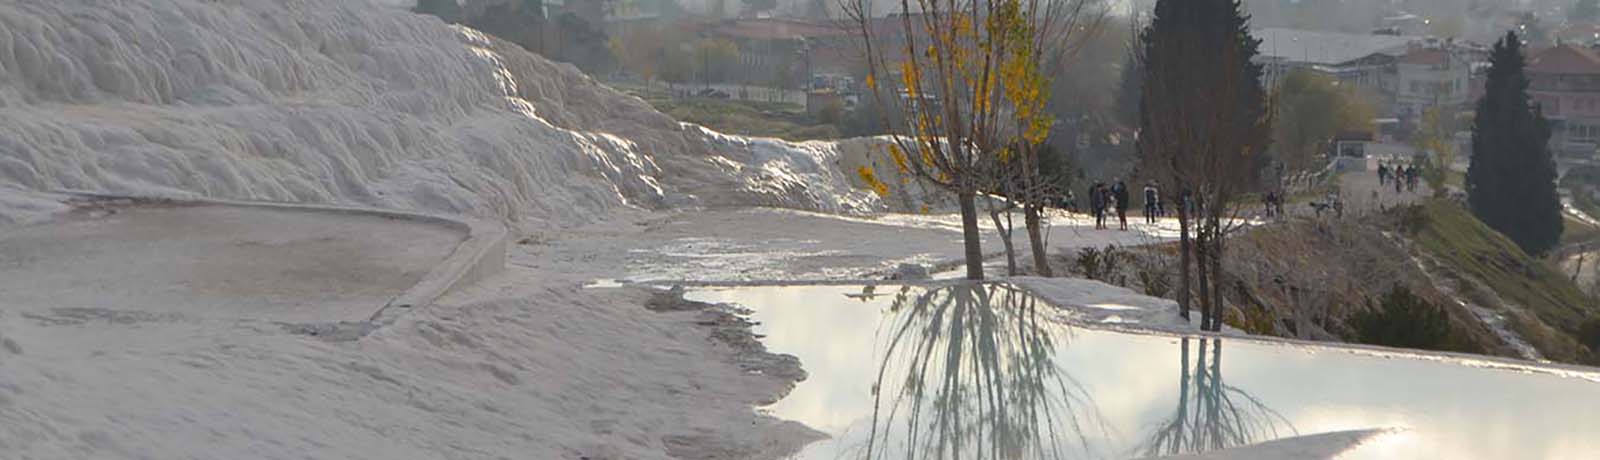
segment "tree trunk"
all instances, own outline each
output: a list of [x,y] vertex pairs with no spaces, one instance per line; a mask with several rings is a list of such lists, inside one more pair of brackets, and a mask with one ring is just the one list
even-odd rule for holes
[[[1013,241],[1012,237],[1014,232],[1014,228],[1011,224],[1009,216],[1004,220],[1001,219],[1001,211],[993,206],[991,202],[988,206],[988,210],[996,230],[1001,239],[1005,252],[1007,264],[1008,276],[1018,276],[1017,267]],[[1006,212],[1009,214],[1010,204],[1008,204]]]
[[962,219],[965,259],[967,270],[967,280],[984,280],[983,265],[983,256],[981,246],[979,226],[975,200],[977,192],[970,190],[964,190],[957,194]]
[[1213,315],[1209,266],[1207,262],[1209,246],[1209,237],[1203,224],[1197,233],[1197,240],[1195,245],[1196,253],[1196,262],[1199,287],[1199,304],[1201,315],[1201,330],[1208,330]]
[[1180,226],[1180,286],[1177,300],[1180,307],[1180,316],[1186,320],[1190,320],[1191,300],[1191,273],[1190,269],[1192,260],[1190,230],[1186,207],[1180,202],[1177,207]]
[[1029,238],[1034,261],[1036,276],[1052,277],[1053,273],[1048,263],[1047,250],[1042,233],[1042,225],[1041,206],[1036,204],[1029,204],[1024,206],[1025,214],[1025,224]]
[[1211,331],[1219,332],[1223,323],[1224,306],[1223,295],[1224,278],[1221,264],[1223,243],[1219,224],[1213,224],[1214,229],[1210,243],[1211,247],[1208,251],[1208,261],[1211,266],[1210,271],[1213,286],[1211,290],[1213,298],[1212,303],[1213,312],[1212,317]]
[[[1190,370],[1190,339],[1186,337],[1181,339],[1181,356],[1179,393],[1178,398],[1178,409],[1176,419],[1180,426],[1186,421],[1189,415],[1189,398],[1191,382]],[[1185,438],[1186,430],[1180,429],[1176,433],[1176,439],[1173,444],[1175,448],[1168,453],[1175,455],[1183,452],[1182,448],[1185,444]]]

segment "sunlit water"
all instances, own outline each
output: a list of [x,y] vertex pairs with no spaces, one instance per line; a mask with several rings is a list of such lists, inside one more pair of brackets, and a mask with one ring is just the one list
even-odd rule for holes
[[1332,348],[1270,344],[1245,340],[1185,338],[1088,330],[1053,321],[1052,307],[1003,285],[958,285],[936,288],[879,287],[865,296],[861,287],[836,286],[723,288],[692,291],[690,299],[746,306],[771,351],[797,355],[810,377],[779,403],[761,409],[779,418],[799,421],[833,437],[808,446],[798,458],[1133,458],[1207,451],[1289,437],[1345,430],[1391,428],[1401,431],[1379,437],[1339,457],[1351,459],[1600,459],[1600,374],[1492,369],[1459,360],[1390,356]]

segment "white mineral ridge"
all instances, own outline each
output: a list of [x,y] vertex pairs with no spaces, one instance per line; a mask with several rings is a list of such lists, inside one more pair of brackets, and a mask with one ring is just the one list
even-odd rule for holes
[[41,192],[71,190],[140,195],[188,195],[232,199],[341,204],[502,218],[525,227],[581,223],[614,209],[764,205],[833,212],[863,211],[883,207],[874,195],[851,188],[852,177],[837,165],[844,151],[863,157],[868,141],[796,143],[728,136],[672,120],[641,101],[599,84],[569,65],[554,63],[483,34],[369,0],[26,0],[0,3],[0,196],[0,224],[39,219],[39,200],[16,197]]

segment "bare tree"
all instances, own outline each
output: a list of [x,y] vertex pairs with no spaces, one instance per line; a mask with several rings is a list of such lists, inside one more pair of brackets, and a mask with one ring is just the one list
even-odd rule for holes
[[1150,433],[1139,449],[1146,457],[1167,456],[1205,452],[1258,443],[1298,432],[1289,420],[1246,391],[1225,383],[1221,367],[1222,343],[1220,339],[1199,339],[1199,351],[1194,360],[1190,358],[1190,338],[1182,338],[1181,343],[1180,376],[1176,410]]
[[1169,179],[1176,194],[1180,229],[1181,263],[1179,301],[1185,319],[1192,305],[1190,263],[1194,262],[1203,330],[1220,330],[1224,279],[1221,264],[1226,236],[1241,225],[1235,200],[1257,180],[1270,140],[1271,116],[1266,95],[1260,83],[1261,66],[1253,62],[1259,42],[1248,34],[1248,17],[1243,14],[1238,0],[1160,0],[1151,23],[1141,36],[1144,47],[1139,51],[1145,74],[1141,105],[1140,160],[1145,173]]
[[955,194],[960,208],[968,279],[983,279],[982,256],[976,201],[981,194],[1012,192],[1007,196],[1022,204],[1037,269],[1048,275],[1043,236],[1042,208],[1049,202],[1048,188],[1040,176],[1038,152],[1054,121],[1044,109],[1048,98],[1048,78],[1042,70],[1045,61],[1073,49],[1077,37],[1097,25],[1104,12],[1100,0],[900,0],[895,15],[874,18],[869,0],[846,0],[841,7],[857,26],[868,68],[866,83],[879,107],[892,107],[902,118],[882,120],[891,135],[887,153],[900,171]]
[[1110,432],[1091,394],[1056,358],[1074,334],[1069,325],[1048,318],[1048,306],[1025,292],[1004,284],[964,283],[927,289],[904,287],[889,310],[889,323],[880,336],[880,364],[873,385],[874,409],[870,435],[859,458],[914,458],[937,459],[980,458],[1093,458],[1101,456],[1092,440],[1106,438]]

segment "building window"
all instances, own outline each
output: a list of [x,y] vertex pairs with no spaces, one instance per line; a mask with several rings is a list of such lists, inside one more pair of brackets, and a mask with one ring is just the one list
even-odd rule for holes
[[1600,136],[1600,126],[1572,123],[1567,124],[1567,141],[1571,143],[1595,143]]

